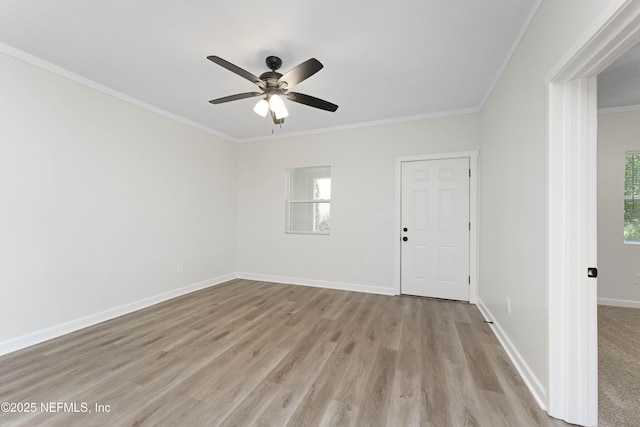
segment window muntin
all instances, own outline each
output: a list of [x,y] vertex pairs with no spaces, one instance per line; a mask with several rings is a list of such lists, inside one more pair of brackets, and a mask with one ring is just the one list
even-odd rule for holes
[[331,181],[330,165],[287,169],[287,187],[286,220],[285,232],[290,233],[317,234],[330,234],[330,215]]
[[625,158],[625,178],[624,201],[624,239],[625,243],[640,244],[640,150],[633,152],[627,152]]

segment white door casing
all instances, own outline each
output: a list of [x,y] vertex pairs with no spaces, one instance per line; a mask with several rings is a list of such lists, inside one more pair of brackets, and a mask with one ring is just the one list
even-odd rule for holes
[[456,158],[407,162],[402,162],[402,206],[401,287],[401,292],[405,294],[465,301],[469,299],[469,158]]

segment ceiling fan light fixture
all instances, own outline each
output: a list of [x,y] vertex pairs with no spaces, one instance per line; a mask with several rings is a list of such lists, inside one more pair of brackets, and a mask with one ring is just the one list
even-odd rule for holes
[[270,109],[275,113],[276,119],[281,119],[285,118],[289,116],[288,110],[287,110],[281,97],[276,94],[272,94],[269,99],[269,105]]
[[253,110],[259,115],[265,118],[270,108],[269,103],[266,99],[261,99],[255,106]]
[[279,119],[283,119],[289,116],[288,110],[283,105],[282,109],[279,110],[275,112],[276,119],[281,120]]
[[280,68],[282,62],[279,57],[271,56],[267,57],[266,64],[271,71],[263,72],[259,77],[215,55],[206,57],[211,61],[258,86],[261,91],[246,92],[210,100],[210,104],[219,104],[254,97],[265,97],[254,106],[254,111],[263,118],[270,112],[274,125],[281,125],[289,114],[282,97],[285,96],[290,101],[331,112],[336,112],[338,106],[322,99],[296,92],[288,92],[290,88],[312,76],[322,69],[323,65],[316,59],[312,58],[300,64],[283,74],[276,71]]

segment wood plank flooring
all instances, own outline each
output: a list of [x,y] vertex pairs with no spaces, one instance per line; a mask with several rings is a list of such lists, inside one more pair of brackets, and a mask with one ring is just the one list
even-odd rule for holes
[[199,426],[543,426],[565,425],[540,410],[475,305],[406,296],[396,297],[242,280],[236,280],[200,291],[4,356],[0,358],[0,402],[35,405],[32,412],[0,413],[0,425],[41,426],[105,425],[116,426],[162,425]]

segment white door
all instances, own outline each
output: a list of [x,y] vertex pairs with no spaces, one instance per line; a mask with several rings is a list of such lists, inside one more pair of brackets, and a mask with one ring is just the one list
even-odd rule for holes
[[456,300],[469,301],[470,290],[469,265],[469,240],[470,236],[469,203],[470,171],[469,158],[446,159],[402,162],[401,172],[401,240],[401,293],[406,294]]

